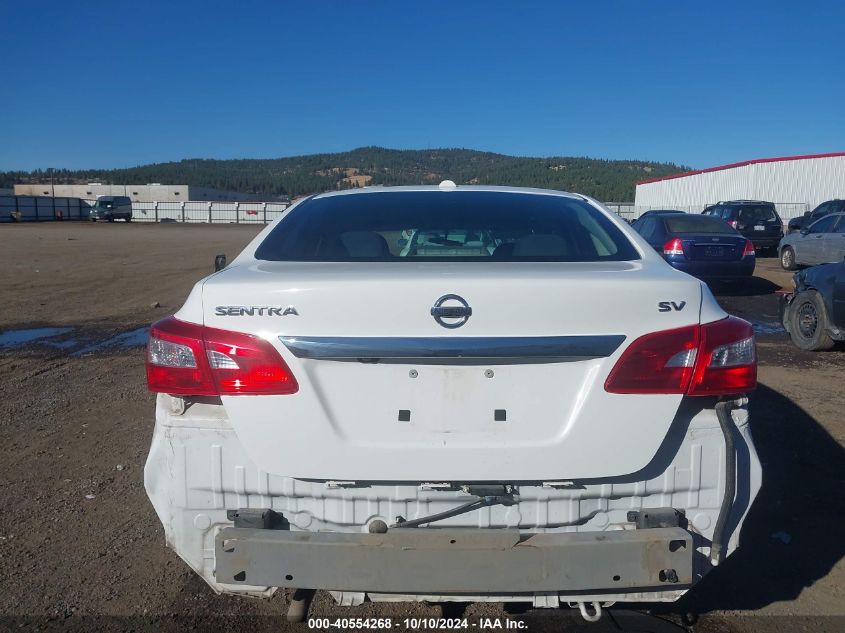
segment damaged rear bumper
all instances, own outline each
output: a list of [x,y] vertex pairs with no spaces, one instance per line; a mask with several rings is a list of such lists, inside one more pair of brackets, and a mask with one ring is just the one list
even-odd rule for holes
[[693,535],[679,527],[594,532],[525,534],[513,529],[395,529],[383,534],[368,534],[333,532],[305,532],[273,529],[227,528],[218,531],[215,544],[215,578],[222,584],[411,594],[468,593],[502,594],[547,592],[660,591],[684,589],[693,584]]

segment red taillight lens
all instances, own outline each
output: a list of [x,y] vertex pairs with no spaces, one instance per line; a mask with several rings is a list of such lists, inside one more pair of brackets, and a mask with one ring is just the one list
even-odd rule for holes
[[272,394],[279,395],[296,393],[298,385],[291,371],[273,346],[267,341],[251,335],[204,327],[206,355],[219,393],[224,395],[245,394]]
[[752,390],[756,385],[756,356],[753,332],[750,324],[734,316],[702,326],[697,325],[647,334],[635,340],[623,353],[611,371],[605,383],[605,390],[611,393],[630,394],[684,394],[697,396],[734,394]]
[[147,360],[146,364],[148,388],[152,391],[181,395],[218,395],[207,363],[202,338],[202,326],[180,321],[172,317],[168,317],[151,326],[147,348]]
[[252,335],[211,328],[185,322],[169,317],[152,325],[147,351],[147,373],[148,387],[151,391],[181,395],[280,395],[297,393],[298,384],[288,366],[270,343]]
[[680,239],[675,238],[665,243],[663,247],[663,251],[664,255],[684,255],[683,245]]
[[731,227],[736,229],[736,228],[738,225],[738,221],[734,220],[730,220],[726,222],[731,226]]
[[751,323],[735,317],[728,318],[701,326],[701,344],[698,361],[688,394],[697,396],[734,394],[752,390],[756,387],[757,362],[755,341]]
[[753,244],[750,240],[746,240],[746,241],[742,255],[743,257],[756,255],[755,249]]
[[699,344],[699,326],[690,326],[682,328],[647,334],[635,340],[623,353],[606,380],[605,387],[607,392],[628,394],[635,393],[686,393],[692,376]]

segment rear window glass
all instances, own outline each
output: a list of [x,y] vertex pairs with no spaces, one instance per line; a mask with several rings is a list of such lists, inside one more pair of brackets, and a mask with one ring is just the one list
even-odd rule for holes
[[382,191],[313,198],[301,203],[282,220],[259,246],[255,254],[258,259],[274,261],[576,261],[619,261],[639,259],[639,254],[621,230],[602,213],[584,201],[561,196],[479,191],[442,191],[394,192]]
[[772,207],[763,205],[757,206],[744,206],[739,209],[738,217],[740,221],[748,223],[755,222],[768,222],[777,221],[777,216],[774,209]]
[[693,215],[684,215],[682,216],[670,216],[665,219],[667,230],[671,233],[702,233],[725,234],[732,234],[736,233],[726,222],[719,217],[715,216]]

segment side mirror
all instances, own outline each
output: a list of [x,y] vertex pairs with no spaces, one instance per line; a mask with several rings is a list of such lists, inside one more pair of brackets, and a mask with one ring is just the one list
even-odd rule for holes
[[811,211],[805,211],[804,214],[805,217],[809,217],[811,215]]
[[214,263],[214,269],[216,273],[226,267],[227,260],[225,254],[219,254],[215,256]]

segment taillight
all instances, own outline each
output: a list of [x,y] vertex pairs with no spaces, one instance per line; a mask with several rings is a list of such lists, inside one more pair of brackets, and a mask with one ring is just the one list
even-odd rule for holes
[[663,251],[664,255],[684,255],[683,245],[680,239],[675,238],[666,242],[663,247]]
[[625,350],[608,376],[604,386],[607,392],[625,394],[684,394],[695,396],[736,394],[754,389],[756,385],[756,354],[752,326],[747,322],[734,316],[716,322],[647,334],[637,339]]
[[736,229],[738,225],[738,221],[736,220],[730,220],[726,222],[733,228]]
[[147,351],[147,374],[148,388],[152,391],[180,395],[277,395],[292,394],[298,392],[298,383],[281,356],[268,341],[251,335],[206,327],[181,321],[169,316],[151,327]]
[[701,326],[701,343],[695,370],[688,394],[697,396],[737,394],[756,388],[757,363],[755,341],[751,323],[735,317],[728,318]]
[[746,241],[742,255],[743,257],[756,255],[755,249],[753,244],[750,240],[746,240]]

